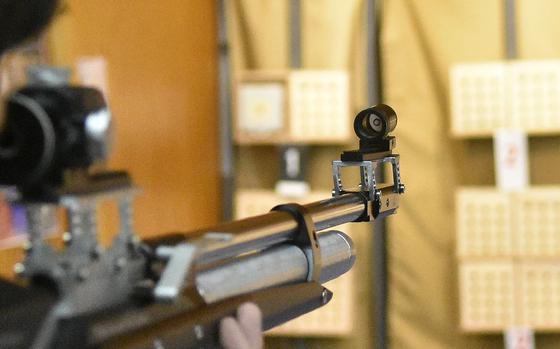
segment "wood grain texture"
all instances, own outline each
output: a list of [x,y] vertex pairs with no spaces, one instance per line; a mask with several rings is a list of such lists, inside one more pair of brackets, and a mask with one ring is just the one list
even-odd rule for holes
[[[81,56],[102,56],[108,63],[109,98],[116,123],[115,146],[109,167],[127,169],[144,192],[135,203],[135,228],[144,236],[179,230],[189,230],[217,223],[219,215],[219,164],[218,153],[216,8],[214,1],[157,1],[69,0],[67,8],[55,24],[51,33],[51,52],[55,64],[73,66]],[[109,219],[102,220],[104,229],[116,230],[116,214],[111,213]]]

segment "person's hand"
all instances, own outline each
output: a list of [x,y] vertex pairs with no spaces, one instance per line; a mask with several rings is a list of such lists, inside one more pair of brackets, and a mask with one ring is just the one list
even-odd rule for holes
[[263,349],[262,320],[262,315],[260,310],[254,303],[244,303],[238,308],[236,318],[232,317],[227,317],[221,320],[220,325],[220,344],[226,349]]

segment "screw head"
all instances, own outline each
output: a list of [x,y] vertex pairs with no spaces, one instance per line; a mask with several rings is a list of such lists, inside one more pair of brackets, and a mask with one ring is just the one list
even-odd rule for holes
[[14,273],[18,275],[19,276],[24,273],[26,269],[23,263],[16,263],[14,266]]
[[141,244],[141,240],[140,239],[137,235],[133,235],[131,239],[131,241],[133,246],[137,246]]
[[165,349],[165,348],[161,340],[159,339],[157,339],[153,341],[153,348],[156,349]]
[[328,301],[328,293],[327,289],[323,289],[322,294],[321,292],[322,304],[325,305]]
[[195,338],[196,336],[197,340],[202,340],[204,337],[204,328],[200,325],[196,325],[194,328]]
[[82,281],[86,279],[87,279],[90,273],[89,269],[85,268],[81,268],[78,272],[78,276],[77,274],[78,279]]
[[28,240],[24,242],[22,246],[25,252],[30,252],[32,250],[33,244],[32,245],[31,241]]
[[114,267],[115,271],[119,271],[123,269],[125,266],[127,262],[127,261],[125,257],[119,257],[115,262]]
[[64,243],[68,245],[69,244],[71,243],[72,239],[72,235],[68,232],[64,232],[62,236],[62,239]]
[[99,246],[94,247],[91,253],[91,257],[94,259],[98,259],[103,253],[104,251],[103,247]]

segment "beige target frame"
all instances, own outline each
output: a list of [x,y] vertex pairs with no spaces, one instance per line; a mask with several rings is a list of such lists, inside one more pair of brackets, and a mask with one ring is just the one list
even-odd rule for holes
[[494,188],[461,188],[456,194],[457,254],[459,264],[460,328],[467,332],[500,332],[512,326],[526,326],[540,332],[560,331],[560,186],[539,186],[519,192],[502,192]]
[[451,132],[453,136],[463,138],[491,137],[499,128],[518,129],[524,131],[531,135],[541,135],[556,134],[560,132],[560,60],[520,61],[503,61],[479,63],[458,64],[452,67],[450,71],[451,101]]
[[291,71],[247,71],[239,74],[235,80],[233,104],[234,118],[234,139],[239,144],[267,144],[290,143],[323,144],[347,144],[352,138],[352,121],[350,117],[349,86],[348,72],[336,70],[293,70]]

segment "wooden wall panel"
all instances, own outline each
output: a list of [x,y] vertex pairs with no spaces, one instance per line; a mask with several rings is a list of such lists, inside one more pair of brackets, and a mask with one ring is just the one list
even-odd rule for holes
[[[116,122],[115,147],[110,163],[110,168],[125,168],[145,191],[135,204],[136,228],[143,236],[172,231],[198,228],[216,223],[219,216],[219,165],[218,160],[216,7],[213,1],[190,1],[172,0],[163,2],[154,0],[133,1],[116,0],[68,0],[66,10],[57,20],[50,34],[53,61],[57,64],[73,66],[80,56],[101,56],[107,59],[110,102]],[[116,225],[112,220],[105,226],[114,229]]]

